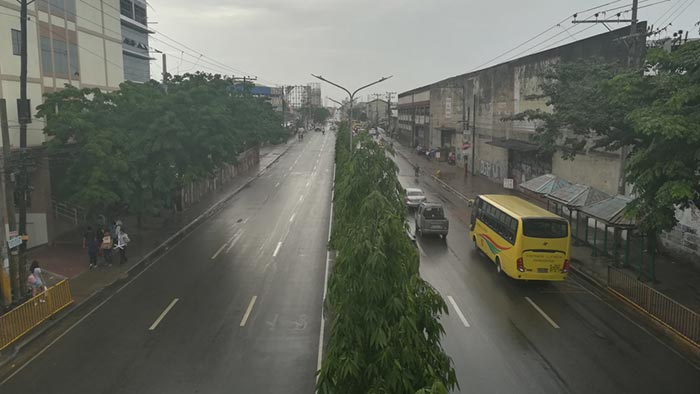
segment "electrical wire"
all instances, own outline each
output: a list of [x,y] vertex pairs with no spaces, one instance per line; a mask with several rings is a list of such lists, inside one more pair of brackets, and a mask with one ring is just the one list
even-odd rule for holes
[[[686,11],[695,1],[696,0],[689,0],[687,4],[682,9],[679,7],[678,11],[681,11],[676,13],[676,12],[672,13],[669,17],[668,25],[672,25],[672,23]],[[664,24],[666,24],[665,21]]]
[[659,23],[668,13],[682,2],[686,1],[684,0],[678,0],[680,1],[671,4],[653,23],[653,25],[658,25]]

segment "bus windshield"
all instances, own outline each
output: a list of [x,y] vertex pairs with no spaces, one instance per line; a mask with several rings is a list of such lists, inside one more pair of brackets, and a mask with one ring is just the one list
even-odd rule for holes
[[544,219],[523,219],[523,235],[527,237],[540,238],[564,238],[568,236],[568,227],[566,222],[560,220]]

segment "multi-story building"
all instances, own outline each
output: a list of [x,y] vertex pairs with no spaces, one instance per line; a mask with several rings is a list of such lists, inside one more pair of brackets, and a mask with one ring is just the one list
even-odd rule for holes
[[[564,160],[558,153],[548,158],[538,154],[538,147],[531,138],[535,133],[535,126],[532,122],[504,121],[505,117],[530,109],[549,110],[539,91],[540,73],[556,62],[570,62],[580,58],[596,56],[612,61],[626,62],[628,52],[621,37],[629,33],[629,28],[623,28],[487,68],[449,78],[399,94],[399,130],[401,139],[406,143],[432,148],[441,148],[456,151],[459,166],[464,166],[465,162],[479,174],[500,183],[506,178],[513,179],[515,185],[542,174],[551,173],[573,182],[590,185],[611,195],[618,194],[622,162],[620,153],[592,150],[577,156],[575,160]],[[645,23],[640,23],[640,30],[645,29]]]
[[[149,55],[149,35],[154,32],[147,27],[147,5],[145,0],[120,0],[120,16],[122,39],[122,47],[124,70],[124,79],[136,82],[145,82],[150,80],[150,60],[153,60]],[[114,12],[108,10],[110,14]]]
[[[117,0],[38,0],[29,5],[27,27],[28,84],[27,89],[32,115],[36,115],[36,106],[42,103],[42,95],[62,88],[67,84],[82,88],[97,88],[105,90],[115,90],[124,79],[120,23]],[[19,125],[17,101],[20,95],[20,55],[21,51],[19,5],[15,0],[0,0],[0,98],[5,99],[8,114],[10,143],[13,150],[19,148]],[[52,239],[54,229],[51,211],[51,193],[48,158],[42,154],[35,154],[36,162],[30,175],[32,190],[28,211],[29,247],[40,245]],[[40,146],[46,141],[42,121],[33,117],[27,128],[27,145],[40,153]]]
[[389,118],[389,105],[387,101],[380,99],[375,99],[367,102],[367,113],[368,121],[376,125],[387,125]]

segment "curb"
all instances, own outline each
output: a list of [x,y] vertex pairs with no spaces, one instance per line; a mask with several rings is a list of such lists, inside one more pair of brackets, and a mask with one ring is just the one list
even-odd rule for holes
[[218,201],[171,236],[140,259],[139,261],[126,271],[126,277],[118,278],[101,289],[94,292],[79,303],[75,303],[65,310],[50,317],[24,339],[9,347],[0,354],[0,369],[9,363],[21,350],[69,316],[80,310],[99,295],[103,295],[115,289],[120,284],[131,276],[147,268],[149,262],[153,262],[168,251],[170,247],[191,233],[201,222],[205,221],[215,213],[222,209],[224,205],[263,174],[269,168],[285,155],[294,144],[288,143],[286,147],[277,157],[229,194]]

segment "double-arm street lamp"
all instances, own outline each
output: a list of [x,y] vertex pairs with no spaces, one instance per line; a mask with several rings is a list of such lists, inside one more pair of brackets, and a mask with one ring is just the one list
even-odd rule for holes
[[353,147],[352,140],[352,126],[353,106],[353,102],[355,94],[361,90],[384,81],[389,79],[393,76],[383,77],[378,80],[363,86],[357,89],[352,93],[346,88],[326,79],[319,75],[310,74],[314,77],[322,81],[326,82],[343,90],[349,95],[350,101],[350,112],[349,116],[350,134],[350,150],[352,151]]

